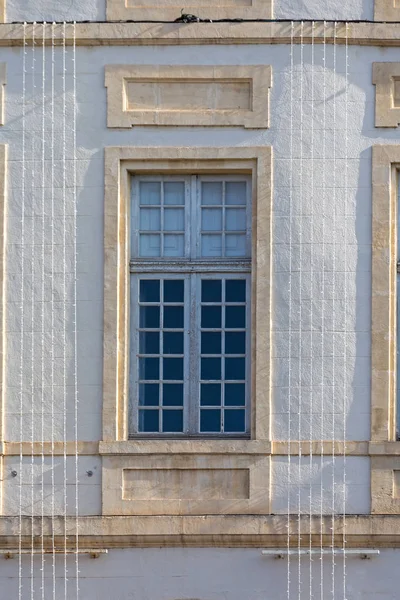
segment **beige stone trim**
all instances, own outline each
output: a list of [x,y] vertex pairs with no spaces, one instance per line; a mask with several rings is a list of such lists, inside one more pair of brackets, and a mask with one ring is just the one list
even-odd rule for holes
[[6,0],[0,0],[0,23],[5,23],[6,15]]
[[5,96],[6,74],[6,63],[0,63],[0,126],[4,125],[5,113]]
[[182,455],[172,453],[167,455],[115,456],[103,457],[102,478],[103,515],[181,515],[200,514],[204,515],[217,514],[268,514],[270,509],[270,457],[257,455]]
[[375,442],[395,441],[395,380],[396,358],[396,273],[397,247],[396,233],[397,213],[397,179],[396,164],[400,164],[400,145],[384,145],[372,147],[372,194],[372,318],[371,397],[371,440]]
[[[315,514],[311,521],[308,515],[283,515],[243,515],[173,516],[154,515],[150,516],[125,516],[79,517],[79,544],[81,548],[99,548],[150,547],[154,546],[175,547],[189,546],[198,547],[224,547],[287,548],[287,527],[289,523],[290,545],[296,548],[299,540],[303,547],[309,547],[311,526],[311,546],[319,548],[322,540],[324,546],[330,547],[332,542],[332,515],[320,516]],[[344,523],[347,548],[361,548],[365,547],[388,548],[400,548],[400,515],[348,515],[344,520],[342,516],[334,517],[334,541],[338,547],[343,547]],[[42,522],[42,518],[17,517],[0,517],[0,548],[18,548],[20,530],[22,537],[22,548],[31,548],[32,524],[34,535],[43,540],[46,549],[51,549],[54,530],[56,548],[64,548],[64,526],[67,534],[67,547],[74,548],[77,523],[75,517],[45,517]]]
[[375,0],[375,8],[374,15],[375,21],[400,21],[400,5],[397,0]]
[[107,125],[111,128],[130,128],[135,125],[142,126],[150,125],[173,126],[243,126],[247,128],[269,128],[269,90],[272,84],[271,66],[174,66],[106,65],[105,70],[105,85],[107,89]]
[[[290,44],[292,31],[291,22],[275,21],[277,22],[209,23],[180,24],[170,23],[76,23],[76,42],[77,46],[122,45],[197,45],[222,44]],[[313,28],[311,22],[303,22],[303,28],[300,22],[295,22],[293,29],[293,43],[298,44],[323,43],[325,39],[328,44],[341,44],[376,46],[400,46],[400,23],[347,23],[349,24],[326,22],[326,28],[322,22],[315,23]],[[23,46],[23,24],[0,24],[0,46]],[[63,24],[55,26],[55,45],[63,45]],[[73,45],[73,25],[66,25],[66,45]],[[33,25],[26,25],[26,44],[32,43]],[[45,36],[45,45],[52,45],[51,27],[48,27]]]
[[181,9],[185,13],[193,14],[200,18],[209,19],[272,19],[272,0],[245,0],[230,3],[225,0],[201,0],[183,3],[176,0],[160,0],[156,3],[152,3],[151,0],[107,0],[107,20],[146,20],[173,21],[181,16]]
[[393,457],[383,456],[371,458],[371,510],[372,514],[396,514],[400,515],[400,456]]
[[373,82],[376,86],[375,103],[375,127],[397,127],[400,123],[400,63],[389,62],[383,63],[373,63]]

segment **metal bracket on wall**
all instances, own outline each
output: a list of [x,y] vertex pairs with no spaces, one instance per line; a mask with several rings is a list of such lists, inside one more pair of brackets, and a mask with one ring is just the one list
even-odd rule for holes
[[100,557],[100,555],[109,553],[107,549],[80,549],[76,550],[70,549],[57,549],[54,551],[50,548],[42,550],[40,549],[14,549],[0,550],[0,556],[2,555],[6,559],[11,559],[21,554],[24,555],[40,555],[44,554],[71,555],[87,555],[91,558],[95,559]]
[[282,559],[288,556],[317,556],[321,557],[321,555],[354,556],[363,559],[369,559],[380,554],[380,551],[376,549],[345,549],[347,550],[336,548],[323,548],[321,549],[276,549],[262,550],[261,553],[264,556],[270,556],[278,559]]

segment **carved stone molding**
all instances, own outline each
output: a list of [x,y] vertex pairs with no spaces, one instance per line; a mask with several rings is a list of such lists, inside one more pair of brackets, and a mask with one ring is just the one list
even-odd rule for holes
[[387,62],[383,63],[373,63],[373,82],[376,87],[375,124],[376,127],[390,127],[394,128],[399,126],[400,122],[400,62]]

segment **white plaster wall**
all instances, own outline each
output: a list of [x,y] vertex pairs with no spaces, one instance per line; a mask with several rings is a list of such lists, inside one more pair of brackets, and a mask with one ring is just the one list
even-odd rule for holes
[[303,19],[330,20],[373,20],[374,16],[374,0],[354,0],[346,2],[339,2],[336,0],[328,0],[322,3],[318,0],[275,0],[274,7],[274,17],[278,19],[294,19],[299,20]]
[[[351,600],[398,600],[398,572],[399,550],[382,550],[380,555],[367,561],[348,556],[346,562],[345,597],[343,591],[343,559],[337,558],[333,568],[331,557],[324,559],[321,570],[321,561],[315,556],[311,564],[308,556],[300,559],[300,589],[297,557],[291,558],[289,597],[287,593],[287,561],[261,555],[261,549],[183,549],[172,548],[168,549],[142,549],[110,550],[108,555],[93,560],[82,556],[79,561],[80,576],[79,580],[80,600],[164,600],[249,600],[319,598],[321,593],[321,571],[323,597],[332,597],[332,587],[337,591],[335,597]],[[22,560],[22,600],[30,600],[32,583],[35,598],[41,595],[41,557],[35,558],[34,567],[35,578],[31,580],[31,565],[29,555]],[[4,598],[18,598],[18,560],[3,560],[0,564],[0,585]],[[67,559],[68,577],[67,598],[76,598],[75,557]],[[58,557],[56,568],[56,592],[64,598],[64,557]],[[45,561],[45,595],[52,598],[52,558],[50,554]],[[311,571],[311,597],[310,590],[310,565]]]
[[87,20],[96,21],[105,20],[105,0],[68,0],[64,2],[54,2],[54,0],[7,0],[6,5],[6,22],[25,21],[29,22],[38,21],[81,21]]

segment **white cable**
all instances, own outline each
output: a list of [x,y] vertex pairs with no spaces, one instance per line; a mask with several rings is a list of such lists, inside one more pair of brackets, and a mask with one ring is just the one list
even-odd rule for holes
[[66,273],[67,269],[66,258],[66,23],[64,20],[63,27],[63,38],[62,42],[63,52],[63,135],[63,151],[62,166],[63,174],[62,178],[63,184],[63,239],[62,243],[63,249],[63,342],[63,443],[63,451],[64,483],[63,487],[64,497],[64,593],[64,599],[67,600],[67,585],[68,581],[67,574],[68,574],[67,567],[67,421],[66,417],[67,375],[66,342],[67,314],[66,316],[66,297],[67,293],[66,284]]
[[42,254],[41,258],[42,266],[42,283],[41,324],[41,421],[41,516],[41,582],[42,600],[45,598],[44,577],[45,562],[44,547],[44,476],[45,472],[44,449],[44,409],[45,355],[45,325],[44,321],[45,285],[45,122],[45,110],[46,96],[45,89],[46,81],[45,70],[46,66],[45,57],[45,44],[46,22],[43,22],[42,27],[42,208]]
[[300,183],[299,187],[300,207],[299,248],[299,310],[298,314],[299,322],[298,364],[298,446],[299,450],[298,457],[298,600],[301,600],[301,516],[301,478],[302,452],[301,447],[302,429],[301,425],[302,415],[302,352],[301,343],[303,326],[302,321],[302,245],[303,241],[302,237],[303,221],[303,163],[304,159],[303,152],[303,111],[304,107],[303,96],[303,91],[304,83],[303,79],[304,61],[304,24],[301,20],[300,31]]
[[77,176],[76,163],[77,159],[76,130],[77,96],[76,89],[76,24],[74,21],[73,26],[73,117],[72,121],[73,127],[73,191],[74,231],[73,240],[74,246],[73,250],[74,254],[74,274],[73,272],[74,286],[73,292],[74,320],[74,401],[75,423],[75,511],[76,528],[75,547],[76,552],[75,559],[76,591],[76,598],[79,599],[79,501],[78,470],[78,387],[77,336]]
[[26,189],[25,185],[26,177],[26,87],[26,21],[23,25],[22,87],[22,169],[21,198],[21,294],[20,298],[21,304],[20,364],[20,435],[20,449],[19,472],[20,481],[19,496],[19,584],[18,599],[22,600],[22,593],[23,589],[22,582],[22,494],[23,472],[23,432],[24,392],[24,352],[25,348],[24,339],[24,330],[25,312],[24,308],[25,298],[25,197]]
[[32,28],[32,114],[31,163],[32,216],[31,231],[32,238],[31,241],[31,329],[32,333],[31,342],[31,600],[34,600],[34,500],[34,429],[35,407],[35,362],[34,364],[35,352],[34,343],[35,337],[34,333],[35,321],[35,213],[34,209],[35,203],[35,133],[34,129],[35,117],[35,106],[36,102],[35,95],[36,86],[35,81],[35,30],[36,22],[34,22]]
[[55,112],[54,108],[55,90],[55,23],[53,22],[52,27],[51,74],[51,276],[52,280],[51,293],[51,485],[52,489],[51,500],[52,543],[52,578],[53,600],[56,600],[56,563],[55,540],[55,479],[54,472],[55,468],[54,453],[55,430],[54,421],[54,380],[55,373],[54,369],[55,349],[54,310],[54,243],[54,172],[54,144],[55,138],[54,134]]
[[287,507],[287,547],[288,551],[287,560],[287,600],[290,600],[291,579],[290,560],[290,528],[291,520],[290,516],[291,512],[291,416],[292,385],[291,368],[292,332],[291,328],[292,316],[292,213],[293,191],[293,89],[294,51],[294,23],[292,20],[291,25],[290,67],[290,180],[289,203],[289,279],[288,283],[289,309],[289,346],[288,369],[288,484]]

